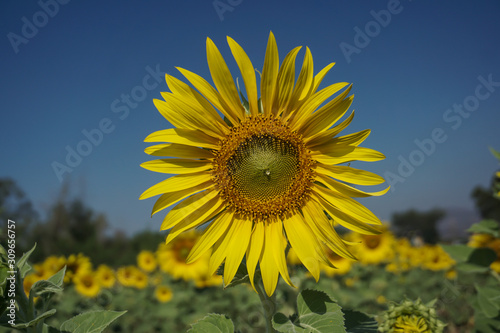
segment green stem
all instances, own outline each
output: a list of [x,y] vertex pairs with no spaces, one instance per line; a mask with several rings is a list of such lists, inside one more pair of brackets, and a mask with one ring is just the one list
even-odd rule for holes
[[272,325],[272,318],[276,310],[276,293],[269,297],[265,291],[265,290],[260,272],[255,275],[256,282],[255,280],[255,288],[258,294],[261,301],[262,306],[264,313],[266,325],[266,333],[276,333]]

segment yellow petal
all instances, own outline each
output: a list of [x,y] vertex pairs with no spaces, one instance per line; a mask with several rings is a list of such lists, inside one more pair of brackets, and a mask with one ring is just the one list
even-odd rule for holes
[[308,118],[315,110],[329,98],[334,94],[346,86],[348,83],[342,82],[333,84],[317,92],[313,95],[294,113],[292,115],[290,119],[290,127],[294,130],[301,127],[304,120]]
[[315,152],[311,153],[311,157],[315,160],[324,164],[330,165],[335,164],[339,164],[352,161],[361,161],[370,162],[377,161],[385,159],[385,155],[379,152],[369,148],[352,146],[346,145],[337,145],[337,147],[333,148],[326,153],[321,153]]
[[179,96],[184,100],[189,102],[189,103],[206,117],[217,126],[222,129],[227,129],[227,126],[215,109],[202,95],[185,83],[178,79],[174,77],[167,74],[166,79],[168,85],[171,91],[175,94]]
[[211,39],[207,37],[207,60],[212,78],[217,89],[225,101],[239,118],[244,119],[245,111],[241,103],[238,93],[231,74],[221,54]]
[[352,86],[352,84],[343,92],[319,109],[306,119],[301,127],[301,133],[306,137],[312,136],[325,130],[330,128],[335,123],[346,113],[353,101],[354,95],[352,95],[346,98]]
[[306,98],[310,96],[312,90],[313,76],[313,60],[312,55],[309,48],[306,46],[306,51],[303,62],[302,67],[292,94],[290,98],[290,102],[287,108],[283,113],[283,117],[286,117],[290,111],[293,111],[300,107]]
[[312,197],[333,219],[337,223],[353,231],[364,234],[373,235],[380,234],[380,231],[372,226],[357,219],[349,215],[338,209],[331,204],[320,196],[313,193]]
[[192,130],[175,128],[166,129],[154,132],[147,136],[144,141],[147,142],[167,142],[187,145],[206,148],[211,149],[218,149],[219,147],[217,139],[205,134],[201,131],[197,130]]
[[274,219],[274,221],[267,221],[270,225],[267,230],[270,232],[270,239],[271,247],[273,254],[274,260],[279,272],[287,284],[295,288],[289,276],[288,269],[286,262],[285,251],[287,244],[285,237],[283,233],[283,224],[281,220]]
[[274,99],[272,110],[272,114],[278,115],[287,108],[293,90],[295,79],[295,62],[297,54],[302,47],[296,47],[288,53],[283,61],[278,73]]
[[215,185],[211,180],[200,184],[194,187],[178,191],[166,193],[164,194],[156,201],[152,210],[152,215],[153,215],[162,210],[189,196],[198,192],[209,189],[215,186]]
[[382,183],[385,181],[382,177],[370,172],[346,166],[329,165],[321,164],[317,164],[316,168],[316,172],[324,174],[336,179],[350,183],[360,185],[377,185]]
[[380,196],[386,193],[390,188],[390,186],[383,190],[375,192],[366,192],[355,188],[344,183],[338,182],[331,178],[318,172],[319,181],[324,184],[329,188],[334,191],[336,191],[350,197],[363,197],[376,196]]
[[328,147],[319,147],[316,149],[323,150],[329,150],[329,146],[333,148],[331,145],[341,144],[344,145],[350,145],[357,146],[363,142],[369,135],[372,131],[370,129],[367,129],[347,135],[338,137],[332,139],[330,144],[325,145]]
[[214,155],[212,154],[211,150],[203,149],[196,147],[186,145],[171,143],[165,144],[159,144],[149,147],[145,149],[145,153],[154,156],[159,156],[184,158],[207,159],[213,159]]
[[248,247],[252,229],[252,222],[247,220],[236,218],[235,221],[235,228],[233,236],[228,245],[227,252],[228,252],[225,263],[224,272],[224,282],[226,285],[230,283],[236,274],[237,270],[241,263],[246,251]]
[[187,217],[192,213],[217,196],[218,196],[218,191],[212,190],[208,190],[193,195],[187,198],[172,209],[166,216],[161,226],[161,230],[166,230],[171,228]]
[[278,268],[277,268],[272,249],[273,247],[272,239],[270,235],[269,225],[265,224],[264,229],[265,227],[264,247],[262,255],[260,259],[260,265],[262,280],[266,294],[270,297],[274,292],[277,286],[279,274]]
[[350,258],[356,260],[355,256],[349,251],[345,244],[344,240],[342,240],[333,227],[329,222],[325,214],[315,201],[309,200],[303,208],[304,215],[304,219],[311,224],[311,222],[315,224],[319,230],[322,236],[322,241],[334,252],[346,258]]
[[295,214],[285,218],[283,222],[286,232],[287,237],[292,247],[300,260],[318,282],[319,279],[320,269],[317,251],[321,250],[321,246],[318,242],[310,228],[305,224],[300,214]]
[[201,172],[197,174],[179,175],[173,176],[161,182],[156,184],[148,189],[143,193],[141,195],[139,199],[141,200],[155,196],[163,193],[179,191],[187,189],[192,188],[200,184],[211,180],[211,176],[210,173],[205,172]]
[[355,200],[344,195],[338,192],[335,192],[327,188],[317,185],[313,185],[312,190],[340,210],[355,218],[363,221],[366,223],[381,225],[383,223],[370,210]]
[[264,222],[258,222],[254,224],[251,238],[246,254],[247,271],[248,271],[250,281],[254,290],[255,290],[254,280],[255,270],[257,264],[260,258],[262,250],[264,246]]
[[197,90],[213,105],[234,125],[238,124],[238,120],[239,116],[234,112],[224,100],[218,91],[214,88],[202,77],[194,73],[180,67],[176,67]]
[[194,173],[208,170],[212,168],[212,164],[204,160],[181,159],[174,158],[170,159],[161,159],[144,162],[140,166],[148,170],[157,172],[173,174],[183,174]]
[[267,116],[271,114],[275,91],[279,67],[279,57],[277,45],[273,34],[270,32],[268,41],[267,46],[261,80],[261,98],[264,114]]
[[184,124],[185,123],[189,125],[188,129],[198,129],[211,136],[219,139],[224,137],[225,133],[222,129],[222,127],[215,126],[217,123],[210,119],[207,113],[200,109],[197,109],[197,105],[189,102],[189,101],[171,93],[164,93],[163,96],[166,102],[170,107],[172,116],[179,120],[180,118]]
[[255,70],[249,58],[241,46],[237,43],[231,38],[227,36],[227,40],[233,55],[237,63],[241,73],[245,86],[247,94],[247,97],[249,104],[250,113],[254,116],[258,116],[258,97]]
[[315,147],[319,145],[327,144],[339,133],[344,129],[351,123],[354,116],[354,110],[350,116],[343,121],[339,124],[334,127],[323,132],[317,133],[317,134],[304,139],[304,142],[311,148]]
[[210,224],[204,231],[191,250],[186,260],[186,263],[189,264],[197,260],[207,251],[213,246],[216,241],[220,239],[222,235],[226,232],[233,218],[233,214],[228,212],[224,212],[211,222]]
[[196,227],[208,221],[214,217],[224,209],[224,202],[220,197],[216,197],[207,201],[205,204],[198,208],[194,211],[189,212],[189,214],[185,216],[177,223],[173,227],[170,231],[166,239],[167,244],[171,241],[181,233],[188,230]]
[[223,262],[227,255],[227,249],[230,242],[233,236],[235,229],[235,223],[234,218],[232,218],[227,229],[225,234],[223,234],[223,238],[220,238],[214,245],[212,254],[210,258],[209,265],[209,276],[213,275]]
[[319,86],[323,79],[330,70],[335,64],[336,63],[331,63],[324,68],[314,77],[313,84],[312,93],[316,92]]

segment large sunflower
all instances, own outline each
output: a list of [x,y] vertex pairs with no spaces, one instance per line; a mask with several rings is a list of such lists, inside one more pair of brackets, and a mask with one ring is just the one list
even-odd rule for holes
[[383,159],[384,155],[376,151],[357,146],[369,136],[370,129],[343,136],[337,136],[352,121],[354,113],[338,124],[351,105],[354,96],[349,96],[351,86],[346,83],[335,83],[318,91],[319,84],[334,64],[330,64],[313,76],[313,61],[311,53],[307,47],[299,75],[295,82],[295,60],[300,46],[289,52],[280,66],[277,46],[274,36],[270,33],[261,77],[259,99],[255,70],[249,58],[240,45],[228,37],[229,46],[239,68],[246,91],[246,97],[237,88],[222,56],[212,40],[207,39],[207,59],[215,88],[200,76],[182,68],[177,68],[196,89],[167,74],[166,81],[171,92],[162,93],[164,100],[153,101],[159,111],[175,128],[160,130],[149,135],[144,142],[163,142],[145,149],[149,155],[171,157],[144,162],[141,166],[149,170],[169,174],[177,174],[151,187],[140,196],[141,200],[162,194],[154,205],[153,214],[177,203],[165,217],[161,229],[171,229],[167,239],[167,243],[183,232],[212,220],[189,254],[187,261],[192,263],[211,248],[210,273],[214,272],[225,261],[224,278],[226,283],[231,282],[244,256],[252,285],[256,268],[259,263],[266,294],[273,295],[280,274],[291,285],[285,258],[285,249],[288,242],[304,265],[317,280],[320,274],[320,263],[330,264],[323,251],[323,243],[341,256],[353,258],[343,241],[334,230],[332,220],[354,231],[365,234],[378,234],[377,229],[370,225],[381,224],[380,220],[366,208],[351,198],[385,194],[386,190],[374,193],[367,193],[346,184],[375,185],[383,183],[385,179],[372,173],[340,164],[356,160],[375,161]]

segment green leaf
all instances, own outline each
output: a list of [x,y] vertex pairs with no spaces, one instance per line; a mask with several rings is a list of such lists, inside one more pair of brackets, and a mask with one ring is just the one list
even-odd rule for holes
[[234,333],[234,325],[230,318],[224,315],[218,314],[210,314],[190,326],[193,326],[186,332],[191,333]]
[[47,280],[57,286],[62,288],[64,282],[64,278],[66,269],[66,267],[65,265],[62,269],[53,275]]
[[31,269],[31,267],[27,262],[28,259],[31,254],[35,249],[36,247],[36,242],[31,250],[30,250],[26,253],[24,253],[20,260],[17,262],[16,266],[17,266],[20,273],[21,278],[25,279],[24,278]]
[[441,247],[458,263],[462,262],[466,262],[471,253],[474,251],[474,248],[469,247],[466,245],[447,245],[441,244]]
[[490,287],[480,287],[476,284],[476,289],[478,292],[477,299],[479,307],[487,318],[493,318],[497,317],[500,313],[500,291],[498,288]]
[[33,326],[37,325],[40,321],[44,320],[49,317],[55,314],[56,312],[55,308],[50,310],[38,316],[34,319],[26,323],[22,323],[11,326],[17,329],[24,329]]
[[362,312],[357,311],[353,310],[341,310],[344,312],[345,326],[348,333],[374,333],[378,332],[378,322],[372,317]]
[[500,235],[500,225],[497,221],[490,219],[486,219],[488,220],[482,220],[481,222],[473,224],[467,231],[471,233],[476,233],[489,234],[495,237],[499,237]]
[[341,308],[329,295],[321,291],[307,289],[298,294],[297,300],[297,307],[298,313],[293,322],[284,315],[280,313],[273,315],[273,327],[280,332],[301,332],[322,333],[331,332],[346,333],[344,326],[344,320]]
[[475,314],[474,319],[474,326],[475,332],[486,333],[498,333],[498,327],[500,327],[500,317],[494,318],[488,318],[482,313],[480,312]]
[[492,153],[494,157],[496,157],[500,162],[500,152],[498,151],[497,151],[491,147],[489,147],[490,152]]
[[98,333],[103,331],[108,325],[119,317],[126,313],[128,311],[123,311],[119,312],[115,311],[108,311],[98,310],[96,311],[90,311],[76,316],[66,321],[61,325],[60,330],[63,331],[67,331],[73,333]]
[[31,295],[31,292],[34,292],[34,297],[43,295],[44,294],[48,294],[61,292],[64,289],[47,280],[40,280],[36,282],[35,282],[32,287],[30,293]]
[[495,251],[489,248],[476,248],[470,255],[467,261],[469,263],[484,267],[488,267],[497,259],[497,255]]
[[457,263],[455,267],[457,270],[466,273],[484,273],[490,270],[489,269],[488,267],[479,266],[474,264],[468,263]]

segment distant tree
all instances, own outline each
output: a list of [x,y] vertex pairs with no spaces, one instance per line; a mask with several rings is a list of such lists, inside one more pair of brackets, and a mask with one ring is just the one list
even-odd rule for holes
[[433,244],[437,243],[440,239],[437,227],[438,224],[446,214],[442,209],[436,209],[426,212],[419,212],[413,209],[400,213],[394,213],[392,217],[392,223],[395,233],[398,237],[406,237],[411,238],[414,236],[421,236],[425,243]]
[[8,219],[15,221],[16,243],[16,250],[21,253],[26,251],[34,245],[30,244],[26,236],[27,235],[31,234],[34,225],[38,222],[39,216],[37,212],[35,211],[31,202],[26,196],[23,190],[17,185],[15,181],[9,178],[0,178],[0,228],[4,230],[6,229]]
[[471,195],[480,214],[483,219],[492,219],[500,221],[500,200],[498,196],[498,185],[500,182],[500,178],[498,173],[495,173],[492,178],[490,187],[486,189],[480,186],[475,187],[471,193]]

